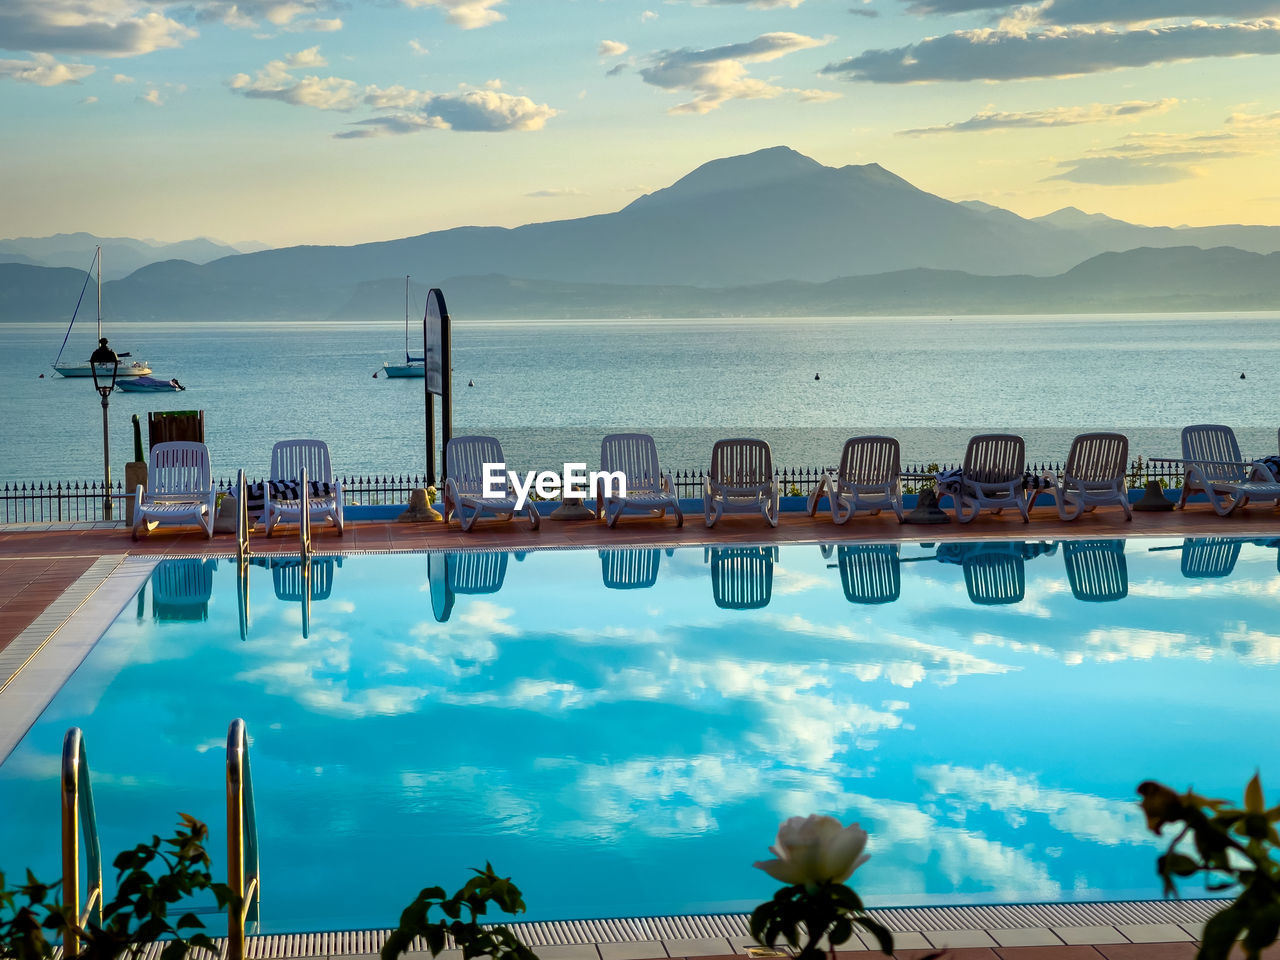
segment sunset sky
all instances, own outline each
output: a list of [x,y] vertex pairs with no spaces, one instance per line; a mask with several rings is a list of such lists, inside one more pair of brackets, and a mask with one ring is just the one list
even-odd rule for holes
[[279,244],[377,241],[465,224],[511,225],[612,211],[714,158],[784,144],[829,165],[877,162],[922,188],[953,200],[979,199],[1034,217],[1067,205],[1147,224],[1280,223],[1280,0],[1052,0],[1022,5],[983,0],[42,0],[0,2],[1,237],[80,231],[174,241],[195,236]]

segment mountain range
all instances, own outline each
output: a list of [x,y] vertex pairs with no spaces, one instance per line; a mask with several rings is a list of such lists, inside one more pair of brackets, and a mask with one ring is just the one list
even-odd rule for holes
[[[667,188],[642,196],[615,213],[508,228],[464,227],[357,246],[302,246],[223,256],[203,264],[185,258],[154,262],[104,286],[104,312],[109,318],[142,320],[392,318],[401,316],[405,275],[444,289],[455,317],[658,316],[1017,312],[1093,312],[1280,308],[1277,274],[1280,226],[1145,227],[1068,208],[1031,220],[985,203],[954,203],[919,189],[876,164],[830,168],[783,146],[705,163]],[[0,264],[0,320],[66,319],[83,282],[84,272],[10,261]]]
[[82,232],[38,238],[26,237],[0,240],[0,263],[20,263],[50,267],[72,267],[87,270],[93,262],[96,247],[103,247],[103,278],[108,280],[126,277],[142,266],[166,260],[179,259],[201,264],[229,255],[267,249],[266,244],[252,243],[229,245],[206,238],[199,238],[173,243],[117,237],[100,237]]

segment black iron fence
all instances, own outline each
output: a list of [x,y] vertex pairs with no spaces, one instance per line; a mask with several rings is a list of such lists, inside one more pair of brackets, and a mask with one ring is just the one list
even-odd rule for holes
[[[106,520],[104,502],[110,499],[114,520],[123,519],[125,501],[133,492],[126,493],[121,482],[114,482],[108,492],[102,481],[12,482],[0,484],[0,523],[91,522]],[[382,505],[407,503],[411,491],[427,485],[425,475],[403,474],[340,477],[347,505]],[[1176,463],[1152,464],[1140,457],[1131,463],[1128,478],[1130,488],[1141,488],[1153,478],[1167,488],[1181,486],[1182,472]],[[785,468],[779,471],[783,495],[808,496],[832,467]],[[932,474],[959,466],[951,463],[904,464],[904,492],[915,493],[932,484]],[[684,498],[700,498],[703,490],[704,470],[682,470],[672,474],[678,495]],[[1035,462],[1027,468],[1035,474],[1057,474],[1062,467],[1058,462]],[[235,478],[221,478],[214,483],[219,492],[230,493],[235,487]]]

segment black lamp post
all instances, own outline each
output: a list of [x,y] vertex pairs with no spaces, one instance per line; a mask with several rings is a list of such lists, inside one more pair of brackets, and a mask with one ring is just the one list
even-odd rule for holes
[[[104,519],[112,520],[111,481],[109,449],[108,416],[109,397],[114,389],[117,377],[119,360],[118,355],[108,347],[107,338],[100,338],[98,347],[90,358],[91,371],[95,387],[101,397],[104,455],[104,492],[103,511]],[[110,378],[107,380],[105,368],[100,374],[99,366],[105,367],[110,364]]]

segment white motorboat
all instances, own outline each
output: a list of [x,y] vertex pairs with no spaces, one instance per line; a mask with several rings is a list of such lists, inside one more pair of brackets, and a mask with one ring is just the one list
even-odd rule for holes
[[[61,363],[61,358],[71,334],[89,277],[87,275],[85,284],[68,327],[62,346],[52,366],[59,375],[70,378],[94,376],[92,366],[88,361]],[[117,379],[121,378],[145,376],[152,373],[152,368],[144,361],[132,361],[129,353],[117,353],[122,360],[116,372]],[[97,278],[97,335],[100,342],[102,337],[101,282],[101,246],[96,248],[95,259]],[[100,377],[105,374],[109,381],[112,372],[110,365],[98,364],[98,373]]]

